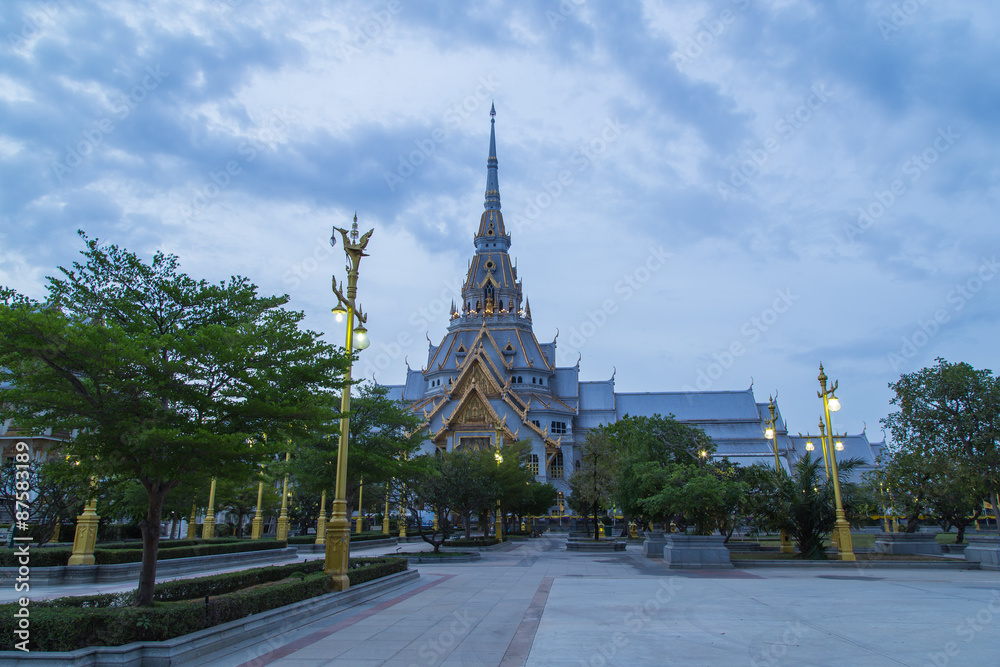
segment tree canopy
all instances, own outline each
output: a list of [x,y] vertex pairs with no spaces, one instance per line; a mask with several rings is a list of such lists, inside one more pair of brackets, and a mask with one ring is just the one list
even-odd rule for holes
[[927,501],[931,491],[944,503],[949,492],[955,502],[956,484],[972,496],[973,504],[989,497],[995,507],[1000,506],[1000,380],[989,370],[978,370],[966,363],[950,363],[939,357],[936,365],[900,377],[898,381],[889,385],[895,394],[890,403],[898,409],[882,421],[891,436],[887,445],[887,466],[896,469],[900,476],[899,481],[889,478],[889,492],[903,504],[909,495]]
[[48,427],[77,433],[66,447],[93,478],[125,477],[142,483],[150,502],[142,525],[144,549],[138,604],[151,604],[163,497],[186,476],[208,471],[245,477],[268,454],[263,447],[250,448],[247,441],[261,433],[299,434],[317,431],[337,417],[335,405],[347,360],[343,352],[323,342],[318,333],[301,328],[302,313],[284,309],[288,296],[260,296],[251,281],[239,276],[214,284],[182,274],[177,256],[157,252],[148,264],[130,251],[85,237],[84,260],[48,279],[48,299],[39,303],[5,288],[0,297],[0,380],[9,382],[2,410],[20,428],[39,433]]

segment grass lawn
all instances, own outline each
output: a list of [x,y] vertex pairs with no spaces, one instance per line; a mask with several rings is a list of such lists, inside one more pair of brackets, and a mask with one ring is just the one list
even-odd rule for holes
[[[876,534],[852,532],[852,544],[854,548],[865,549],[872,549],[876,538]],[[954,531],[949,533],[938,533],[934,536],[936,541],[940,544],[954,544],[957,535]],[[760,536],[759,541],[762,546],[779,547],[780,543],[778,536],[770,535]],[[830,547],[830,539],[824,541],[826,546]]]

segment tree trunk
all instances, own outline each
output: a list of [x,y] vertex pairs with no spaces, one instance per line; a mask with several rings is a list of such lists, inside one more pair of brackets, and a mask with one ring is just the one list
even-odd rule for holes
[[471,539],[471,512],[466,511],[463,515],[464,533],[465,539]]
[[161,514],[163,501],[167,493],[175,484],[159,482],[143,482],[147,492],[148,502],[147,515],[140,523],[143,546],[142,562],[137,591],[136,606],[152,606],[154,589],[156,577],[156,570],[161,521]]

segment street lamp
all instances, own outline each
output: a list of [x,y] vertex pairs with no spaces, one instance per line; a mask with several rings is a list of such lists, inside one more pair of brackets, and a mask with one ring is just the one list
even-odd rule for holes
[[[834,486],[836,514],[835,533],[841,560],[848,561],[855,561],[850,530],[843,507],[836,456],[836,451],[842,451],[843,445],[838,441],[829,452],[831,469]],[[839,385],[836,380],[827,391],[827,377],[821,363],[818,378],[821,388],[817,395],[823,399],[829,442],[833,441],[834,433],[829,412],[839,410],[840,402],[834,395]]]
[[[776,475],[783,474],[783,469],[780,463],[777,441],[776,424],[776,408],[773,397],[769,397],[769,406],[768,404],[769,416],[768,427],[765,431],[765,435],[772,443],[775,462]],[[793,553],[794,551],[791,541],[786,530],[782,529],[779,533],[780,547],[780,553]]]
[[[503,530],[501,508],[500,498],[498,496],[495,524],[495,536],[497,540],[503,542]],[[497,463],[498,469],[498,473],[503,460],[503,456],[501,451],[502,441],[502,425],[498,425],[496,431],[497,441],[497,448],[494,453],[494,457]]]
[[[349,420],[352,355],[354,349],[362,350],[368,347],[369,342],[364,324],[367,318],[356,305],[357,286],[359,265],[362,257],[367,256],[365,249],[374,230],[370,230],[359,238],[357,218],[355,214],[351,231],[334,227],[334,232],[340,232],[348,262],[347,269],[348,273],[346,295],[338,285],[335,276],[332,280],[332,289],[338,300],[337,307],[333,309],[335,320],[339,314],[346,317],[346,348],[348,359],[341,399],[340,437],[337,458],[335,493],[329,522],[326,529],[327,534],[324,567],[324,572],[331,577],[333,589],[339,591],[348,590],[350,583],[347,574],[349,557],[350,523],[347,513],[346,495],[349,436]],[[331,246],[336,244],[336,234],[331,236]]]

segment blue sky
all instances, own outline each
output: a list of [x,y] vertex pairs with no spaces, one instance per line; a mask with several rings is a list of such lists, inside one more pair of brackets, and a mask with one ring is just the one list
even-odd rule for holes
[[992,1],[835,3],[800,0],[683,2],[270,2],[251,0],[124,2],[4,2],[0,11],[0,283],[42,298],[46,276],[73,261],[82,247],[76,229],[148,256],[158,250],[176,253],[190,276],[215,280],[245,274],[268,293],[288,293],[311,327],[342,341],[329,317],[331,273],[344,277],[342,248],[329,248],[330,225],[347,226],[356,209],[362,228],[376,228],[358,285],[373,341],[356,368],[365,375],[393,384],[426,361],[427,339],[439,341],[466,268],[483,203],[491,100],[495,105],[502,208],[540,341],[559,340],[561,366],[580,362],[582,380],[615,378],[619,391],[754,388],[759,401],[775,391],[791,432],[814,432],[821,408],[816,395],[819,362],[841,385],[835,428],[882,438],[878,421],[890,411],[888,383],[941,357],[995,370],[1000,288],[998,205],[1000,11]]

